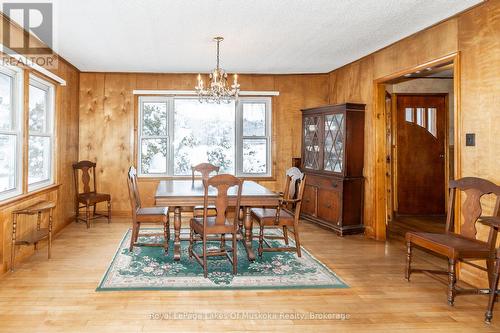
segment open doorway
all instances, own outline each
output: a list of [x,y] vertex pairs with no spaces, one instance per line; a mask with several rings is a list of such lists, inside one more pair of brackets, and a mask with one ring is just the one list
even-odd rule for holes
[[400,238],[408,231],[444,232],[448,181],[454,174],[454,74],[453,61],[419,70],[385,82],[388,143],[388,163],[390,163],[390,175],[387,186],[389,195],[387,232],[389,237]]

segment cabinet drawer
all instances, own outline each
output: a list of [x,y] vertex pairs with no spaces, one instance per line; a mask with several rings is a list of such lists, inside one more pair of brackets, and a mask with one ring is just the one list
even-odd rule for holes
[[317,216],[317,210],[316,212],[317,202],[318,188],[314,186],[312,186],[306,183],[304,190],[303,197],[302,205],[301,210],[302,208],[302,213],[308,214],[313,216]]
[[339,221],[341,213],[341,192],[335,190],[319,189],[318,192],[318,217],[330,223],[335,224]]
[[321,188],[330,189],[340,191],[342,190],[343,181],[341,179],[330,177],[324,177],[313,175],[307,175],[307,179],[306,182],[307,184]]

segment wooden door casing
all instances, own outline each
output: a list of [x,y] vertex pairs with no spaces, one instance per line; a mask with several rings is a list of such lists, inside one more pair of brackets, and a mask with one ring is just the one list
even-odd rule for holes
[[[404,215],[440,215],[445,214],[445,145],[447,132],[446,123],[447,112],[446,105],[446,94],[433,94],[431,95],[397,95],[397,140],[396,144],[397,154],[397,214]],[[431,115],[435,112],[435,116]]]

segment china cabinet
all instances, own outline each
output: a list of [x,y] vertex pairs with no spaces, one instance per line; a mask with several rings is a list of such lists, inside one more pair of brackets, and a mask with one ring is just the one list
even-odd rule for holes
[[346,103],[302,110],[302,169],[307,175],[303,200],[302,217],[334,230],[340,235],[359,233],[364,231],[362,218],[363,212],[364,183],[363,172],[364,144],[364,130],[365,104]]

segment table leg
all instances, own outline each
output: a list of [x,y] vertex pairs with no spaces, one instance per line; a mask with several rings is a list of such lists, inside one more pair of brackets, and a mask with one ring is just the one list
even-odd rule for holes
[[179,207],[175,207],[174,212],[174,260],[180,260],[181,253],[180,242],[181,219],[181,208]]
[[253,221],[250,213],[251,207],[245,207],[244,210],[244,218],[245,232],[244,243],[248,258],[251,261],[255,260],[255,254],[252,248],[252,240],[253,236],[252,233],[253,225]]

